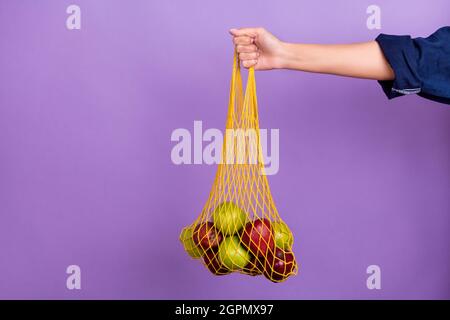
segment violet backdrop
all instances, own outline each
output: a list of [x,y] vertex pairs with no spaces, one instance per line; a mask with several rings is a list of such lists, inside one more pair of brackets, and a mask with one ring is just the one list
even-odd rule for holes
[[[280,128],[280,172],[268,179],[280,214],[296,235],[294,249],[300,264],[300,274],[281,284],[241,275],[215,277],[184,252],[177,238],[182,227],[195,219],[206,201],[217,167],[205,165],[175,166],[171,161],[171,132],[178,127],[192,129],[194,120],[202,120],[205,128],[224,128],[233,50],[227,30],[232,27],[263,26],[286,41],[333,43],[373,40],[380,32],[424,36],[449,23],[450,2],[446,0],[421,1],[355,0],[327,1],[191,1],[59,0],[22,1],[2,0],[0,10],[0,298],[121,299],[317,299],[391,299],[450,299],[450,107],[413,96],[388,101],[376,82],[286,71],[256,72],[261,128]],[[67,290],[65,268],[72,263],[82,267],[82,290]],[[66,7],[74,2],[82,9],[82,29],[66,30]],[[366,268],[375,263],[382,269],[382,290],[366,289]],[[366,8],[373,3],[382,7],[382,30],[368,30]]]

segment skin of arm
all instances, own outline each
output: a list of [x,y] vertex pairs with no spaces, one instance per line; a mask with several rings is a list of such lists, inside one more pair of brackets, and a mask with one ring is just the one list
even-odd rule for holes
[[379,80],[392,80],[396,77],[391,67],[385,58],[381,49],[376,41],[348,44],[304,44],[289,43],[281,41],[269,32],[262,28],[243,28],[241,29],[231,29],[230,31],[240,59],[244,67],[248,68],[253,67],[257,70],[287,69],[318,73],[332,74],[342,76]]

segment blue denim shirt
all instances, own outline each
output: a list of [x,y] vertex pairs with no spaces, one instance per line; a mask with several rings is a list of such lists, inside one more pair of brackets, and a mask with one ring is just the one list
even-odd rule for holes
[[450,27],[448,26],[439,29],[427,38],[415,38],[413,39],[409,36],[403,36],[380,34],[376,39],[395,74],[395,79],[390,81],[379,81],[385,93],[389,99],[408,94],[417,94],[425,98],[443,103],[450,104]]

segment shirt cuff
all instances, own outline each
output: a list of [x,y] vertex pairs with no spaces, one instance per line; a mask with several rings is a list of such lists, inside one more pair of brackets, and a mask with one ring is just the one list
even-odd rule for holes
[[417,50],[414,45],[414,42],[410,36],[401,36],[381,34],[375,39],[379,45],[384,54],[384,55],[394,72],[395,76],[395,80],[388,80],[378,81],[387,97],[390,99],[403,95],[420,93],[421,89],[421,82],[418,73],[418,68],[417,63],[419,59]]

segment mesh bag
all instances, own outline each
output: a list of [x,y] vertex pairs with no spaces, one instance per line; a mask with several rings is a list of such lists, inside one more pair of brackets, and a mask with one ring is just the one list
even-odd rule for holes
[[209,197],[200,215],[193,223],[182,230],[180,238],[185,250],[191,257],[201,259],[204,265],[215,275],[225,275],[235,271],[252,276],[261,275],[274,282],[280,282],[297,273],[297,264],[292,250],[293,236],[287,225],[281,219],[273,201],[264,167],[260,138],[255,78],[253,67],[249,69],[245,93],[244,95],[239,61],[235,52],[231,84],[228,112],[221,159]]

